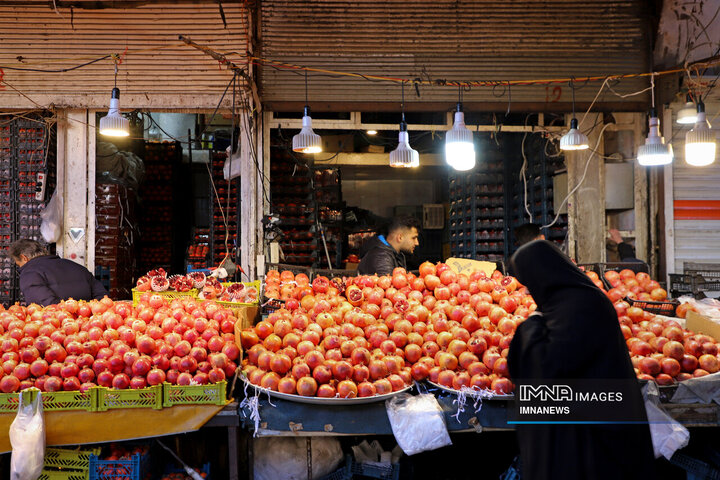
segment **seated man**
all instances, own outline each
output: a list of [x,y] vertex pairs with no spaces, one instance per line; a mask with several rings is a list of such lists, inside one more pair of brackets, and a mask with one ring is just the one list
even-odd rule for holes
[[50,255],[42,245],[34,240],[20,239],[12,244],[9,251],[12,258],[19,268],[20,276],[20,288],[27,304],[36,303],[45,306],[58,303],[63,300],[70,298],[81,300],[101,299],[108,294],[103,285],[84,267],[70,260],[60,258],[56,255]]
[[364,247],[364,253],[358,266],[358,273],[362,275],[390,275],[396,267],[407,268],[404,253],[413,253],[415,247],[419,245],[418,238],[418,220],[410,215],[394,218],[388,229],[387,237],[380,235],[371,238]]

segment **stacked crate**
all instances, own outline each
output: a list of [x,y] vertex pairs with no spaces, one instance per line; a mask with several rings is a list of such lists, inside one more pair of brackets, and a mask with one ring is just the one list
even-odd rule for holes
[[[324,168],[313,171],[313,191],[318,219],[322,227],[322,233],[318,227],[315,232],[315,242],[318,247],[314,249],[315,261],[313,266],[317,268],[340,268],[343,260],[343,207],[340,177],[340,170],[336,168]],[[328,267],[322,236],[323,232],[332,265]]]
[[[227,156],[225,152],[213,152],[212,159],[212,177],[217,194],[211,185],[212,243],[212,264],[207,267],[218,266],[229,252],[229,259],[236,263],[239,261],[240,252],[239,245],[238,211],[239,203],[239,179],[234,179],[229,182],[224,178],[223,167]],[[226,238],[227,231],[227,250],[225,246]],[[227,220],[227,229],[225,223]]]
[[145,178],[140,188],[139,197],[139,221],[141,236],[139,244],[139,251],[138,274],[142,275],[149,270],[161,267],[168,271],[172,270],[171,265],[173,258],[173,186],[177,167],[180,162],[182,154],[182,149],[179,142],[147,142],[145,146],[144,162],[145,166]]
[[0,116],[0,257],[0,303],[7,304],[22,300],[12,259],[5,253],[12,242],[21,238],[36,240],[45,244],[40,232],[41,219],[40,214],[46,204],[46,191],[52,192],[52,185],[48,189],[48,157],[51,150],[48,146],[49,136],[47,125],[40,116],[35,119],[6,116]]
[[96,188],[96,199],[95,203],[96,213],[95,255],[96,275],[104,283],[112,299],[131,299],[135,258],[135,239],[137,235],[136,222],[136,199],[135,192],[123,185],[115,183],[97,183]]

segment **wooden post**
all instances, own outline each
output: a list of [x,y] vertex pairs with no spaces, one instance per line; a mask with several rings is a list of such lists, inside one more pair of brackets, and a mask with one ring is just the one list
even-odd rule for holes
[[[597,125],[588,135],[590,148],[586,150],[566,152],[566,161],[568,168],[568,191],[578,188],[568,199],[568,213],[569,233],[568,254],[579,263],[594,263],[603,261],[605,248],[605,206],[604,161],[602,157],[604,151],[603,142],[599,141],[599,135],[602,130],[602,114],[594,114],[590,113],[580,127],[581,130],[587,130],[589,126]],[[570,124],[570,117],[567,116],[566,125]]]
[[649,239],[653,228],[654,219],[651,218],[651,208],[652,206],[648,200],[648,167],[639,165],[636,160],[638,146],[645,144],[645,132],[646,118],[644,114],[636,112],[633,116],[633,127],[635,148],[633,152],[634,157],[630,161],[634,162],[634,190],[635,242],[636,258],[637,258],[652,264]]

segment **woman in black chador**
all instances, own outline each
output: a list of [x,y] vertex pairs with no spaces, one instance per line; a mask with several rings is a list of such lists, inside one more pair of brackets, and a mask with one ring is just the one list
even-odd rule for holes
[[[510,346],[508,358],[509,371],[513,380],[541,380],[596,379],[635,379],[635,375],[613,305],[603,292],[554,245],[544,240],[536,240],[520,248],[511,259],[512,270],[519,282],[526,286],[537,304],[539,315],[532,315],[518,327]],[[648,423],[634,424],[585,424],[577,425],[529,424],[516,426],[524,480],[564,479],[581,480],[654,478],[653,451]],[[646,422],[640,386],[631,390],[618,408],[629,409]]]

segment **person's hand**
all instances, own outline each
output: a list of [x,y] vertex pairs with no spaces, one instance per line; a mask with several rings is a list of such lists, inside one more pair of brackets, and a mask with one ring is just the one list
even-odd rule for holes
[[609,229],[609,233],[611,240],[612,240],[618,244],[623,242],[623,238],[622,237],[617,229]]

